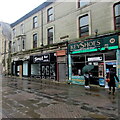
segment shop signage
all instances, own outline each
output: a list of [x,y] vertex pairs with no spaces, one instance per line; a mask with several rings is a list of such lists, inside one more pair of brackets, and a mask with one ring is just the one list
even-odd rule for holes
[[68,49],[70,53],[74,52],[72,53],[77,53],[77,52],[74,51],[79,51],[78,54],[80,52],[89,52],[101,50],[105,50],[106,48],[109,49],[114,49],[118,48],[118,35],[111,35],[113,36],[104,37],[96,39],[90,40],[85,41],[71,44],[69,44]]
[[58,50],[60,51],[56,51],[56,56],[62,56],[66,55],[66,51],[64,50]]
[[42,55],[40,56],[33,56],[33,63],[45,62],[49,62],[50,60],[49,55]]
[[88,58],[88,61],[102,61],[102,57],[90,57],[92,58]]

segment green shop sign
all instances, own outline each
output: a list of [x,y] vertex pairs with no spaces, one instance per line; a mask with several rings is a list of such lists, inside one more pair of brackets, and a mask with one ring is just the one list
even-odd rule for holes
[[106,50],[106,48],[109,50],[113,49],[117,49],[118,47],[118,35],[114,35],[112,36],[104,37],[90,40],[82,41],[84,42],[73,43],[68,45],[68,50],[70,54],[83,53],[88,52],[101,51]]

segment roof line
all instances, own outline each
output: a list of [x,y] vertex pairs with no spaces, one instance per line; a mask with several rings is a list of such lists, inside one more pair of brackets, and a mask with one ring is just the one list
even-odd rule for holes
[[25,15],[19,19],[15,22],[11,24],[10,23],[11,27],[13,27],[25,20],[30,17],[34,14],[46,7],[55,1],[56,0],[50,0],[49,2],[49,0],[45,2],[40,5]]

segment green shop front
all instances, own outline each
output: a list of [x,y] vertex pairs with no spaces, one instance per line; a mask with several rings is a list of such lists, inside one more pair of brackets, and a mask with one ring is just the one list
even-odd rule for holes
[[119,78],[120,78],[120,56],[119,43],[119,39],[120,39],[118,34],[108,34],[110,35],[105,35],[94,38],[91,39],[78,42],[70,43],[68,46],[68,54],[69,74],[69,78],[68,82],[71,83],[75,84],[84,85],[85,82],[82,69],[83,69],[84,66],[89,65],[93,65],[94,67],[91,71],[92,77],[90,80],[90,84],[94,84],[96,85],[103,86],[107,87],[107,83],[105,81],[106,77],[106,73],[109,72],[110,68],[114,68]]

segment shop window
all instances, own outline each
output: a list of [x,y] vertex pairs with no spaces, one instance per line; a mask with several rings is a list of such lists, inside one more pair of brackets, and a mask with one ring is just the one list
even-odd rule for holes
[[53,44],[53,27],[51,28],[49,28],[47,32],[48,34],[48,45],[51,44]]
[[33,28],[36,28],[37,26],[37,16],[33,17]]
[[53,21],[54,17],[53,16],[53,8],[52,7],[48,9],[47,12],[47,22],[49,22]]
[[23,62],[23,76],[28,76],[28,61],[24,61],[26,62]]
[[88,15],[85,15],[79,18],[79,37],[88,36],[89,34],[89,20]]
[[74,56],[76,55],[72,56],[72,74],[73,76],[76,75],[74,76],[78,75],[82,75],[82,69],[85,65],[85,56]]
[[31,75],[34,76],[39,76],[40,78],[40,64],[31,64]]
[[33,37],[33,48],[37,48],[37,34],[34,34]]
[[56,77],[56,71],[55,73],[56,68],[56,64],[54,63],[50,63],[50,77],[51,79],[55,79]]
[[86,6],[90,3],[90,0],[78,0],[78,8],[80,8]]
[[120,29],[120,2],[114,5],[114,15],[115,25],[115,29]]
[[112,52],[105,54],[105,58],[106,62],[108,60],[116,60],[116,55],[115,51],[113,52]]

